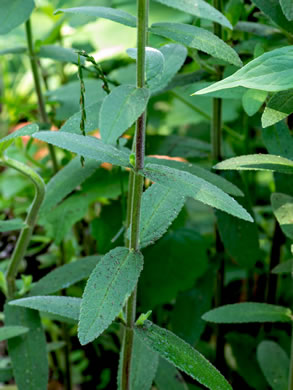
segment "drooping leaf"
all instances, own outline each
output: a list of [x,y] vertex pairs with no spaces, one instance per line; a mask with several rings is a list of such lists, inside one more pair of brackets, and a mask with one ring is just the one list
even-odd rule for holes
[[265,91],[254,89],[248,89],[244,94],[242,98],[242,101],[243,107],[248,116],[252,116],[257,113],[260,108],[263,104],[266,99],[267,95],[267,92]]
[[175,190],[181,193],[185,196],[189,196],[210,206],[211,206],[248,221],[253,221],[251,217],[243,207],[239,205],[236,201],[217,187],[202,179],[188,172],[182,171],[162,165],[148,163],[145,167],[142,173],[151,180]]
[[126,167],[129,165],[129,157],[125,150],[119,150],[113,146],[105,144],[100,140],[94,137],[67,133],[68,132],[62,132],[42,131],[34,134],[34,138],[41,140],[72,152],[91,159],[94,159],[100,162],[107,162],[116,165]]
[[279,0],[253,0],[253,3],[266,15],[275,23],[283,29],[289,32],[293,33],[293,23],[287,19],[282,11]]
[[18,390],[27,390],[28,388],[31,390],[47,390],[49,373],[45,334],[41,322],[40,317],[38,312],[24,308],[6,305],[4,309],[6,326],[18,326],[20,325],[29,329],[28,332],[17,337],[12,338],[8,340],[8,350],[12,363],[14,376]]
[[239,87],[239,86],[266,91],[281,91],[293,88],[293,75],[290,64],[293,58],[293,46],[287,46],[282,48],[273,50],[258,57],[247,64],[230,76],[220,81],[215,83],[208,87],[196,92],[195,95],[200,95],[224,89]]
[[293,239],[293,197],[285,194],[278,193],[274,193],[271,197],[271,201],[273,209],[274,214],[278,221],[283,232],[288,238]]
[[212,56],[223,60],[239,67],[242,66],[242,62],[236,52],[229,46],[215,35],[205,29],[190,25],[178,23],[156,23],[151,26],[150,31],[155,34],[160,35],[186,45],[186,46],[200,50]]
[[[86,113],[85,132],[88,133],[94,130],[97,130],[99,126],[99,114],[102,103],[103,102],[99,101],[94,103],[87,106],[86,107]],[[69,118],[60,129],[61,133],[62,131],[70,133],[81,134],[80,126],[81,116],[81,111],[78,111]]]
[[273,125],[279,122],[284,119],[293,112],[293,90],[292,89],[288,90],[275,93],[269,101],[264,111],[261,119],[262,121],[262,127],[265,128]]
[[291,0],[280,0],[280,4],[284,14],[288,20],[292,22],[293,20],[293,4]]
[[221,323],[233,323],[268,322],[288,322],[292,321],[292,313],[290,309],[284,307],[262,303],[247,302],[245,303],[229,304],[212,310],[204,314],[202,318],[206,321],[210,322]]
[[28,20],[35,6],[34,0],[27,0],[24,2],[21,0],[1,0],[0,8],[1,20],[0,30],[0,34],[6,34],[18,26],[22,24]]
[[36,310],[47,313],[53,314],[77,321],[79,317],[81,299],[79,298],[68,297],[58,296],[35,296],[31,297],[23,298],[11,301],[9,303],[10,306],[17,306],[31,309]]
[[29,124],[16,131],[15,131],[4,137],[0,139],[0,152],[4,151],[8,146],[13,143],[13,141],[19,137],[24,136],[30,136],[38,131],[39,129],[38,125],[34,124]]
[[159,364],[157,372],[155,379],[155,383],[158,390],[189,390],[183,378],[180,373],[173,364],[171,364],[166,360],[160,357]]
[[290,132],[287,125],[283,121],[273,126],[262,130],[262,137],[265,145],[269,153],[275,155],[284,157],[289,159],[293,159],[293,140]]
[[[69,48],[65,48],[61,46],[55,45],[42,45],[37,53],[38,57],[44,58],[48,58],[52,59],[56,61],[65,62],[71,62],[77,64],[78,62],[78,55],[73,49]],[[84,65],[85,61],[84,57],[80,55],[80,60],[82,65]]]
[[0,231],[1,233],[4,232],[23,229],[26,225],[21,219],[17,218],[17,219],[6,220],[4,221],[0,221]]
[[141,339],[141,340],[167,360],[175,365],[179,369],[183,371],[211,390],[230,390],[232,389],[230,385],[215,367],[212,366],[205,357],[189,345],[168,330],[158,327],[149,321],[145,321],[144,326],[135,328],[135,332]]
[[140,248],[143,248],[155,242],[166,232],[168,228],[179,213],[183,206],[186,198],[180,194],[167,187],[162,186],[158,184],[154,184],[144,192],[142,198],[140,229]]
[[126,248],[118,247],[105,255],[100,261],[89,278],[83,295],[81,309],[78,332],[78,336],[82,345],[89,343],[100,335],[113,321],[122,309],[126,299],[130,296],[135,287],[143,266],[143,258],[140,253],[131,251]]
[[289,359],[285,351],[274,341],[264,340],[259,345],[257,349],[257,358],[262,371],[268,383],[273,390],[284,390],[288,389],[289,365]]
[[293,260],[289,260],[284,262],[283,262],[275,267],[273,269],[271,272],[277,274],[281,274],[286,273],[290,274],[291,273],[293,277]]
[[30,292],[30,296],[43,295],[51,294],[68,287],[88,277],[99,261],[101,257],[97,256],[88,256],[79,260],[59,267],[55,269],[42,278],[35,284],[33,286]]
[[19,336],[28,332],[29,330],[29,328],[22,326],[3,326],[1,327],[0,328],[0,341],[6,340]]
[[167,6],[175,8],[200,18],[211,20],[231,29],[232,29],[232,26],[228,19],[220,12],[205,1],[201,0],[180,0],[179,2],[175,0],[155,0]]
[[288,174],[293,174],[293,161],[279,156],[267,154],[257,154],[253,155],[241,156],[237,157],[228,159],[215,165],[214,169],[227,170],[260,170],[278,172]]
[[123,85],[114,89],[104,100],[101,107],[99,119],[99,122],[102,140],[108,144],[115,144],[117,140],[135,121],[143,112],[147,105],[149,97],[149,91],[145,88],[139,88],[129,85]]
[[107,19],[131,27],[136,27],[136,17],[122,10],[107,7],[95,6],[85,6],[83,7],[79,7],[63,9],[57,9],[54,14],[64,13],[75,14],[79,15],[94,16],[94,17]]

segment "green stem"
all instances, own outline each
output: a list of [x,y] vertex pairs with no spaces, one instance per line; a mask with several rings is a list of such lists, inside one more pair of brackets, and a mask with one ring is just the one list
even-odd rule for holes
[[[37,96],[39,112],[41,121],[45,124],[50,124],[50,122],[46,112],[44,99],[41,88],[39,72],[38,67],[37,57],[35,53],[33,41],[32,31],[30,19],[25,24],[28,49],[32,72],[34,81],[35,89]],[[58,165],[55,152],[53,145],[48,144],[48,146],[55,173],[58,171]]]
[[[134,172],[130,174],[130,189],[127,216],[127,224],[126,229],[130,226],[130,237],[129,248],[135,251],[139,250],[140,213],[144,178],[138,173],[144,167],[145,143],[146,111],[138,119],[136,123],[135,148],[136,159]],[[130,375],[134,334],[133,330],[136,313],[136,288],[128,300],[126,307],[126,323],[123,341],[122,372],[121,383],[122,390],[131,390]],[[145,51],[147,40],[148,18],[149,0],[137,0],[137,17],[138,21],[137,34],[137,88],[143,88],[145,85]]]
[[[293,390],[293,325],[292,327],[291,344],[291,355],[290,360],[289,377],[289,383],[288,390]],[[293,283],[293,278],[292,281]]]
[[0,164],[9,167],[16,169],[31,180],[35,187],[35,196],[26,218],[25,222],[26,226],[22,229],[13,252],[7,271],[6,277],[8,292],[8,300],[14,299],[15,281],[19,266],[26,252],[37,217],[41,205],[45,195],[45,185],[42,179],[34,170],[20,162],[5,156],[0,160]]

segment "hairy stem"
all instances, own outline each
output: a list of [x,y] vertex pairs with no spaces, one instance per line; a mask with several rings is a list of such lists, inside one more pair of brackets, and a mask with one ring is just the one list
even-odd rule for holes
[[6,276],[8,294],[7,298],[9,300],[13,299],[15,290],[15,281],[19,266],[24,256],[31,237],[32,232],[36,221],[39,210],[45,195],[45,185],[42,179],[34,170],[20,162],[4,156],[0,161],[0,164],[17,170],[21,173],[29,178],[33,183],[35,187],[35,196],[26,218],[25,222],[26,226],[22,229],[13,252],[8,268]]
[[[25,23],[27,43],[29,55],[34,82],[35,87],[35,91],[37,95],[38,105],[40,118],[43,123],[49,125],[50,123],[46,112],[43,94],[42,93],[40,79],[37,59],[34,48],[32,32],[31,23],[30,19]],[[54,146],[48,143],[48,146],[53,166],[55,172],[59,171],[58,170],[58,164],[55,152]]]
[[[130,227],[130,237],[129,248],[135,251],[139,250],[140,213],[141,207],[141,201],[143,190],[143,178],[138,171],[144,168],[145,143],[146,111],[138,119],[136,125],[135,148],[136,158],[134,172],[130,174],[130,188],[127,217],[127,224],[126,228]],[[126,323],[123,342],[122,371],[122,376],[121,380],[122,390],[131,390],[130,376],[131,370],[131,364],[134,334],[133,329],[136,313],[136,288],[128,300],[126,307]],[[137,0],[137,16],[138,21],[137,36],[137,87],[142,89],[145,85],[145,51],[147,39],[148,17],[148,0]]]

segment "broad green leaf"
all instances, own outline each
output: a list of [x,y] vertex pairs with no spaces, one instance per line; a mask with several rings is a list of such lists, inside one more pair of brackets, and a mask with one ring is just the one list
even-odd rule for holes
[[[99,114],[102,103],[103,102],[99,101],[94,103],[87,106],[86,107],[86,113],[85,132],[88,133],[94,130],[97,130],[99,126]],[[60,129],[61,132],[66,132],[78,134],[81,134],[80,126],[81,118],[81,111],[78,111],[69,118]]]
[[4,326],[0,327],[0,341],[8,340],[8,339],[19,336],[28,332],[29,330],[29,328],[22,326]]
[[35,133],[38,132],[39,128],[38,125],[34,124],[30,124],[25,126],[20,129],[15,131],[0,139],[0,152],[4,151],[8,146],[10,146],[16,138],[23,136],[30,136]]
[[254,155],[250,155],[231,158],[217,164],[214,168],[222,170],[253,170],[274,171],[287,174],[293,174],[293,161],[279,156],[267,154],[256,154]]
[[289,364],[289,359],[285,351],[274,341],[264,340],[259,345],[257,349],[257,358],[262,371],[268,383],[273,390],[288,390]]
[[130,127],[145,110],[149,99],[149,90],[145,88],[139,88],[129,85],[123,85],[114,89],[104,100],[102,104],[99,116],[99,124],[102,140],[108,144],[115,144],[118,138]]
[[253,3],[266,15],[275,23],[283,29],[289,32],[293,33],[293,23],[289,21],[288,20],[284,15],[281,8],[279,0],[253,0]]
[[123,308],[126,299],[130,296],[136,285],[143,266],[143,258],[140,253],[131,251],[126,248],[118,247],[105,255],[100,261],[89,278],[83,294],[79,323],[78,334],[79,339],[82,345],[89,343],[99,336],[113,321]]
[[281,228],[283,232],[288,238],[293,239],[293,197],[285,194],[278,193],[274,193],[271,197],[271,201],[273,209],[274,214],[279,223]]
[[266,322],[289,322],[293,320],[291,309],[279,306],[262,303],[247,302],[245,303],[239,303],[226,305],[212,310],[204,314],[202,318],[206,321],[210,322],[227,324],[234,323],[243,323]]
[[79,156],[70,161],[67,165],[56,173],[46,185],[46,191],[45,198],[40,210],[40,214],[44,215],[46,214],[63,199],[80,185],[98,169],[99,165],[96,160],[89,159],[85,159],[84,166],[81,165]]
[[80,298],[57,296],[34,296],[32,297],[23,298],[11,301],[9,303],[10,306],[16,306],[41,311],[41,312],[53,314],[77,321],[79,318],[80,306],[81,300]]
[[232,388],[229,384],[216,368],[211,365],[206,358],[189,345],[168,330],[158,327],[149,321],[145,321],[144,327],[136,327],[135,332],[141,339],[144,343],[156,351],[163,357],[180,369],[203,385],[212,390],[231,390]]
[[131,27],[136,27],[136,17],[122,10],[107,7],[95,6],[86,6],[82,7],[79,7],[63,9],[57,9],[54,14],[65,13],[90,16],[107,19]]
[[162,186],[158,184],[154,184],[144,192],[142,198],[140,229],[140,248],[143,248],[155,242],[165,233],[184,205],[185,199],[182,195],[167,187]]
[[27,52],[27,47],[23,46],[17,46],[15,47],[9,48],[1,50],[0,51],[0,57],[1,55],[12,54],[22,54]]
[[185,196],[189,196],[199,201],[238,217],[251,222],[253,221],[251,217],[243,207],[237,203],[234,199],[212,184],[188,172],[182,171],[162,165],[154,164],[147,164],[142,172],[144,176],[155,182],[161,184],[181,193]]
[[20,230],[27,226],[21,219],[17,218],[17,219],[6,220],[4,221],[0,221],[0,231],[1,233],[4,232],[16,230]]
[[88,256],[68,264],[66,264],[55,269],[42,278],[35,284],[33,286],[30,292],[30,296],[43,295],[51,294],[68,287],[88,277],[99,261],[101,257],[97,256]]
[[190,25],[178,23],[155,23],[150,27],[150,32],[168,38],[192,48],[200,50],[212,56],[223,60],[239,67],[243,65],[237,53],[229,46],[215,35],[205,29]]
[[1,20],[0,29],[0,34],[6,34],[18,26],[22,24],[28,20],[35,6],[34,0],[25,0],[25,2],[22,0],[1,0],[0,7]]
[[265,128],[273,125],[284,119],[289,115],[293,113],[293,89],[284,91],[278,92],[274,94],[267,104],[262,116],[261,121],[262,119],[262,127]]
[[41,140],[72,152],[82,156],[94,159],[100,162],[107,162],[116,165],[126,167],[129,165],[129,157],[125,150],[119,150],[111,145],[104,144],[101,140],[91,136],[86,136],[62,132],[42,131],[34,134],[34,138]]
[[288,20],[289,21],[293,21],[293,4],[291,0],[280,0],[280,4],[284,14]]
[[[0,382],[7,382],[13,379],[13,371],[11,367],[9,366],[10,367],[6,367],[0,368]],[[17,390],[16,387],[15,390]],[[5,390],[7,389],[2,389]]]
[[[69,48],[65,48],[61,46],[55,45],[43,45],[37,53],[38,57],[45,58],[49,58],[57,61],[64,62],[71,62],[77,64],[78,62],[78,55],[73,49]],[[84,65],[85,61],[84,57],[80,55],[80,60],[82,65]]]
[[271,272],[277,274],[281,274],[286,273],[290,274],[291,273],[293,278],[293,260],[290,260],[283,262],[275,267],[273,269]]
[[293,88],[293,73],[291,70],[291,63],[293,59],[293,46],[287,46],[282,48],[273,50],[258,57],[247,64],[230,76],[199,91],[195,92],[195,95],[200,95],[224,89],[239,87],[239,86],[266,91],[281,91]]
[[18,326],[20,325],[29,329],[28,332],[17,337],[12,338],[8,340],[8,350],[12,363],[14,376],[18,390],[47,390],[49,372],[45,333],[42,326],[39,314],[38,312],[24,308],[6,305],[4,309],[5,319],[5,326]]
[[174,365],[169,363],[166,359],[160,358],[159,360],[159,364],[155,379],[155,383],[158,390],[189,390],[183,378],[179,372]]
[[155,0],[167,6],[172,7],[200,18],[207,19],[220,24],[231,29],[232,29],[232,26],[228,19],[220,12],[205,1],[203,0],[179,0],[181,1],[173,0]]
[[248,89],[244,94],[242,98],[242,101],[243,107],[248,116],[252,116],[258,112],[258,111],[265,101],[267,97],[267,92],[265,91],[254,89]]
[[287,125],[283,122],[281,122],[262,131],[262,137],[266,147],[269,153],[272,154],[290,159],[293,159],[293,139]]

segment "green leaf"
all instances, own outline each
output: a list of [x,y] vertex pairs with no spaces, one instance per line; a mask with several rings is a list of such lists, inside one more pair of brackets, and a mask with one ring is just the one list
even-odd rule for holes
[[[38,57],[45,58],[49,58],[57,61],[64,62],[71,62],[77,64],[78,62],[78,56],[76,52],[72,49],[70,48],[65,48],[61,46],[55,45],[43,45],[37,53]],[[85,65],[85,60],[83,56],[80,56],[80,58],[81,64]]]
[[0,341],[9,340],[7,339],[13,338],[19,336],[28,332],[30,330],[26,327],[22,326],[2,326],[0,329]]
[[204,314],[202,318],[206,321],[210,322],[227,324],[234,323],[243,323],[266,322],[288,322],[292,321],[292,314],[291,309],[279,306],[262,303],[245,302],[245,303],[229,304],[212,310]]
[[155,23],[150,27],[150,32],[168,38],[192,48],[200,50],[212,56],[223,60],[239,67],[243,65],[237,53],[229,46],[215,35],[205,29],[186,24],[176,23]]
[[289,159],[278,156],[267,154],[256,154],[254,155],[250,155],[231,158],[217,164],[214,168],[222,170],[253,170],[274,171],[287,174],[293,174],[293,161],[289,160]]
[[34,296],[10,301],[8,305],[22,307],[40,311],[46,313],[54,314],[70,319],[77,321],[79,317],[81,299],[79,298],[58,296]]
[[200,18],[207,19],[220,24],[231,29],[232,29],[232,25],[226,17],[216,9],[206,2],[202,0],[180,0],[179,2],[176,0],[155,0],[158,2],[170,7],[175,8],[182,11],[190,14]]
[[18,26],[22,24],[28,20],[35,6],[34,0],[25,0],[25,2],[22,0],[1,0],[0,8],[1,20],[0,30],[0,34],[6,34]]
[[30,296],[51,294],[68,287],[88,277],[99,261],[101,257],[97,256],[89,256],[80,259],[71,263],[64,265],[55,269],[42,278],[35,284],[33,286],[30,292]]
[[267,97],[267,92],[265,91],[254,89],[248,89],[244,94],[242,98],[242,101],[243,107],[248,116],[252,116],[256,114],[261,107],[265,101]]
[[173,190],[167,187],[162,186],[158,184],[154,184],[144,192],[142,198],[140,229],[140,248],[143,248],[153,243],[163,236],[173,221],[178,215],[184,205],[185,199],[184,197]]
[[287,125],[283,122],[281,122],[276,125],[268,128],[264,130],[262,130],[262,134],[263,140],[267,149],[270,154],[281,156],[289,159],[293,158],[293,140],[290,132]]
[[5,305],[4,311],[5,317],[5,326],[18,326],[20,325],[29,329],[28,332],[17,337],[12,338],[8,340],[8,350],[12,363],[14,375],[18,390],[47,390],[48,384],[48,377],[49,373],[45,334],[41,322],[40,317],[38,312],[31,310],[8,305]]
[[253,3],[266,15],[275,23],[283,29],[289,32],[293,33],[293,23],[289,21],[288,20],[284,15],[282,11],[279,0],[253,0]]
[[89,278],[83,294],[79,324],[78,335],[81,344],[84,345],[92,341],[100,335],[113,321],[123,308],[126,299],[130,296],[136,285],[143,266],[143,258],[140,253],[131,251],[126,248],[118,247],[105,255],[100,261]]
[[23,136],[30,136],[35,133],[38,132],[39,128],[38,125],[34,124],[29,124],[16,131],[15,131],[0,139],[0,152],[3,152],[6,148],[10,146],[16,138]]
[[274,214],[279,223],[281,228],[283,232],[288,238],[293,239],[293,197],[285,194],[278,193],[274,193],[271,197],[271,201],[273,209]]
[[206,358],[189,345],[168,330],[159,327],[148,321],[146,321],[144,327],[135,327],[135,332],[141,339],[148,346],[159,353],[163,357],[180,369],[203,385],[212,390],[231,390],[232,388],[229,384],[216,368],[211,365]]
[[[103,102],[99,101],[92,104],[86,106],[86,113],[85,132],[88,133],[99,128],[99,114],[102,103]],[[63,125],[60,129],[61,132],[65,132],[77,134],[81,134],[80,126],[81,116],[81,111],[78,111],[69,118]]]
[[158,368],[155,379],[155,383],[158,390],[189,390],[183,378],[178,370],[171,364],[166,360],[160,357]]
[[149,97],[149,90],[145,88],[139,88],[129,85],[123,85],[114,89],[104,100],[101,107],[100,114],[99,124],[102,140],[108,144],[115,144],[117,140],[126,130],[132,126],[132,125],[143,112],[146,108]]
[[291,0],[280,0],[280,4],[284,14],[288,20],[289,21],[293,21],[293,4]]
[[20,218],[16,218],[18,219],[4,220],[6,221],[0,221],[0,231],[1,233],[4,232],[16,230],[20,230],[27,226]]
[[105,144],[100,140],[94,137],[67,133],[63,132],[42,131],[35,134],[33,137],[67,150],[82,156],[94,159],[100,162],[107,162],[116,165],[125,167],[129,166],[129,155],[125,151],[119,150],[113,146]]
[[283,91],[274,94],[266,106],[261,119],[262,121],[262,127],[265,128],[273,125],[279,122],[284,119],[288,116],[293,113],[293,89],[289,90]]
[[27,47],[23,46],[18,46],[14,47],[1,50],[0,51],[0,55],[13,54],[22,54],[27,52]]
[[63,9],[57,9],[54,14],[65,13],[73,14],[90,16],[107,19],[131,27],[136,27],[136,17],[122,10],[112,8],[97,6],[85,6],[83,7],[79,7]]
[[291,63],[293,59],[293,46],[288,46],[282,48],[273,50],[258,57],[247,64],[242,68],[230,76],[199,91],[195,92],[195,95],[199,95],[230,88],[240,87],[238,86],[266,91],[279,91],[293,88],[293,73],[291,70]]
[[260,343],[257,349],[257,358],[262,371],[268,383],[273,390],[288,390],[289,365],[289,359],[285,351],[276,343],[272,341],[265,340]]
[[279,264],[275,267],[273,269],[271,272],[277,274],[281,274],[286,273],[290,274],[291,273],[293,277],[293,259],[286,261]]
[[251,222],[253,221],[251,217],[244,208],[240,205],[232,198],[220,189],[206,181],[188,172],[182,171],[162,165],[154,164],[147,164],[142,172],[146,177],[153,181],[175,190],[181,193],[185,196],[189,196],[199,201],[238,217]]

